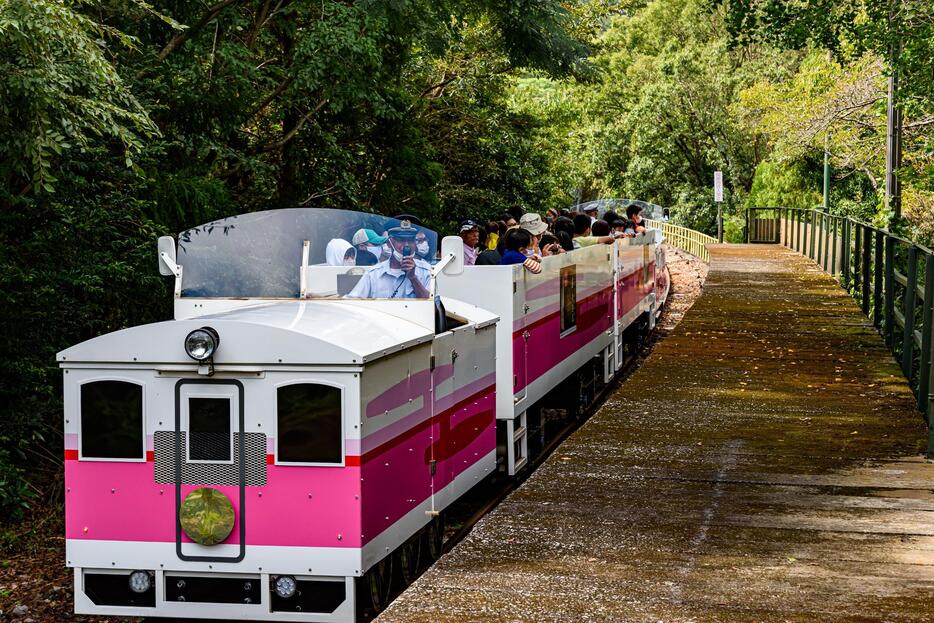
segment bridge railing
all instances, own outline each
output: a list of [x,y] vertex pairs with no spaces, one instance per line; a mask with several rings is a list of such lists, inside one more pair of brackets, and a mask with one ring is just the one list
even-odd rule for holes
[[709,262],[709,253],[705,245],[717,243],[717,239],[713,237],[691,229],[661,221],[649,219],[643,219],[649,227],[662,230],[667,243],[700,259],[705,262]]
[[818,209],[780,209],[778,213],[778,242],[811,258],[826,272],[833,276],[856,300],[882,336],[898,362],[916,397],[918,405],[929,425],[928,458],[934,458],[934,331],[934,251],[884,230],[848,217],[830,214]]

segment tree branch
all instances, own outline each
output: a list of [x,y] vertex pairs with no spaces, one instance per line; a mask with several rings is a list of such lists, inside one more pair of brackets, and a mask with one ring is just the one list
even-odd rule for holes
[[279,150],[287,145],[295,136],[300,130],[306,122],[328,102],[327,97],[318,102],[316,106],[305,114],[295,125],[292,129],[287,132],[280,140],[260,147],[254,150],[254,153],[261,153]]
[[190,27],[178,33],[163,47],[158,56],[158,61],[162,61],[170,54],[183,44],[196,32],[202,28],[215,18],[223,9],[241,0],[222,0],[208,9],[206,13],[194,24]]

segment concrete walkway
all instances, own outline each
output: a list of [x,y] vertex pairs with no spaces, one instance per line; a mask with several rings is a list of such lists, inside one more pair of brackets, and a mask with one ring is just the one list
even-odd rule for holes
[[920,459],[926,434],[907,385],[881,340],[847,295],[807,259],[777,246],[722,246],[713,248],[711,270],[702,296],[675,330],[587,424],[566,442],[525,484],[478,524],[471,534],[418,580],[378,620],[385,623],[493,621],[756,621],[934,621],[934,466]]

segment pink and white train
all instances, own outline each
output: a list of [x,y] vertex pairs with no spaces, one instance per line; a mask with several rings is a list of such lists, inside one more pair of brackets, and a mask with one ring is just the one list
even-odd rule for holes
[[[101,615],[283,621],[355,622],[364,603],[384,606],[394,577],[409,582],[423,561],[440,555],[443,510],[494,472],[516,475],[529,461],[529,415],[556,386],[598,361],[606,383],[620,370],[626,339],[651,328],[669,290],[659,231],[545,258],[540,275],[517,266],[463,266],[463,244],[457,236],[441,240],[440,261],[432,267],[428,299],[355,299],[344,296],[367,268],[325,264],[325,249],[332,238],[350,239],[360,227],[385,232],[400,222],[377,215],[322,209],[288,209],[247,214],[214,222],[159,241],[161,272],[174,277],[174,320],[117,331],[73,346],[57,355],[64,372],[65,425],[66,559],[75,572],[75,612]],[[433,258],[439,242],[435,233],[420,228]]]

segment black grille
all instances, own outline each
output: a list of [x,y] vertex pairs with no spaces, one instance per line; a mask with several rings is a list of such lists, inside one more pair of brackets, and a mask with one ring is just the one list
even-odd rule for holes
[[191,434],[191,439],[189,449],[189,459],[195,461],[231,461],[231,435],[227,433],[205,432],[193,432]]
[[144,593],[135,593],[129,587],[129,571],[125,574],[109,574],[84,572],[83,576],[84,586],[84,592],[95,605],[102,606],[122,606],[155,607],[155,591],[152,586]]
[[[180,433],[182,448],[182,473],[181,484],[239,486],[239,441],[240,433],[234,433],[233,438],[234,459],[232,463],[189,463],[185,461],[184,451],[186,440],[186,432]],[[265,486],[267,482],[266,445],[266,435],[261,433],[244,433],[245,455],[245,486]],[[162,484],[175,484],[175,433],[171,431],[155,431],[154,439],[155,482]]]
[[295,595],[289,598],[283,598],[278,596],[274,589],[276,576],[270,576],[270,588],[271,608],[273,612],[299,612],[332,613],[345,601],[346,597],[345,585],[343,581],[311,580],[296,580],[297,589]]
[[261,582],[259,577],[244,576],[239,578],[220,577],[177,576],[166,574],[165,579],[165,601],[182,602],[209,603],[235,603],[247,605],[259,605],[261,601]]

